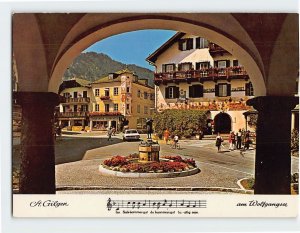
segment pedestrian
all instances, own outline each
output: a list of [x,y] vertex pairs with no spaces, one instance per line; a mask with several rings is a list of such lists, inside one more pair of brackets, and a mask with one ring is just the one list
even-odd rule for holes
[[229,136],[229,150],[233,151],[235,148],[235,143],[236,145],[235,140],[235,135],[234,131],[232,131]]
[[237,149],[241,149],[242,139],[242,132],[240,128],[239,131],[237,133]]
[[250,131],[248,130],[247,132],[246,130],[244,142],[245,143],[244,150],[248,150],[250,145]]
[[223,140],[221,136],[220,137],[220,133],[217,133],[216,142],[216,146],[218,150],[219,153],[221,151],[221,147]]
[[112,134],[112,130],[111,127],[109,127],[107,133],[108,137],[108,141],[112,140],[111,139]]
[[112,136],[115,136],[116,130],[116,129],[113,125],[112,130]]
[[168,129],[167,128],[164,132],[164,139],[166,144],[168,145],[168,141],[170,136],[170,133]]
[[151,139],[152,137],[152,126],[153,120],[151,119],[147,119],[146,121],[147,135],[147,139]]
[[176,134],[173,139],[174,143],[174,148],[176,149],[178,146],[179,138],[177,134]]

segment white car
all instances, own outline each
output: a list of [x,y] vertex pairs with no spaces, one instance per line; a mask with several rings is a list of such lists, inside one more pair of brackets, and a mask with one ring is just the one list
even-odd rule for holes
[[123,140],[125,141],[128,140],[138,140],[140,139],[140,135],[136,129],[128,129],[126,130],[125,131],[125,132],[123,136]]

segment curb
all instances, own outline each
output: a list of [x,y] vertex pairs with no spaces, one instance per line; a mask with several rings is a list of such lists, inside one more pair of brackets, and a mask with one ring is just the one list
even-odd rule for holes
[[244,180],[248,179],[250,178],[243,178],[237,181],[237,185],[239,186],[241,190],[243,190],[247,192],[252,192],[250,193],[254,194],[254,191],[253,190],[249,190],[245,189],[243,185],[240,183]]
[[242,194],[253,194],[253,192],[252,191],[235,188],[215,187],[118,187],[118,188],[103,186],[56,186],[56,191],[78,190],[148,190],[160,190],[169,191],[167,190],[174,191],[209,191],[226,192]]

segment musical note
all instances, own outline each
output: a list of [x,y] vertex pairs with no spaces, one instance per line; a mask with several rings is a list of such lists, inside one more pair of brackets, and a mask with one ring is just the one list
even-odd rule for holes
[[138,208],[136,209],[146,208],[150,209],[157,208],[155,209],[166,208],[206,208],[206,200],[166,200],[168,199],[160,200],[112,200],[110,197],[107,201],[107,207],[108,211],[109,211],[114,208],[118,211],[122,208],[133,209]]

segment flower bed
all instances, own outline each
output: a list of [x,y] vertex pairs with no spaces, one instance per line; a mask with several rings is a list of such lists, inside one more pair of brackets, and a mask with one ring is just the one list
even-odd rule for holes
[[144,163],[138,162],[137,154],[133,154],[128,156],[122,156],[118,155],[104,161],[102,165],[109,170],[125,172],[150,173],[154,172],[157,173],[180,172],[183,171],[187,171],[197,167],[194,159],[183,158],[179,156],[166,156],[159,162],[154,162]]

